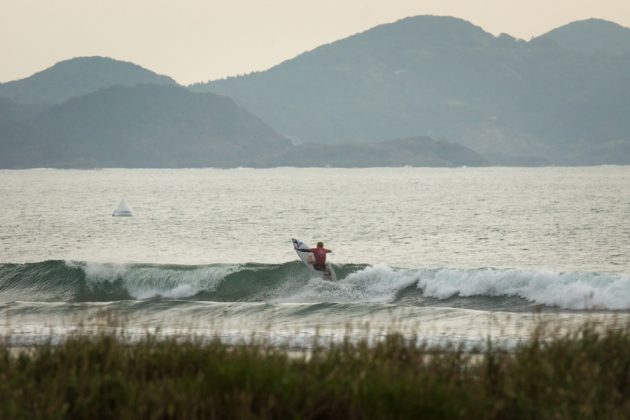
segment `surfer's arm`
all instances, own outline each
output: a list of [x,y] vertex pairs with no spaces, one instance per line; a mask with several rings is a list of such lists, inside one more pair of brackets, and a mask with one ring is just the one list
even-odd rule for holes
[[303,252],[313,252],[309,249],[296,249],[296,251]]

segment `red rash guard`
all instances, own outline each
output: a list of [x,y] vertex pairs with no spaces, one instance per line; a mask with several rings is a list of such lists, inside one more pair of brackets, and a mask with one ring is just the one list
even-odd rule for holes
[[321,266],[325,265],[326,259],[326,254],[330,252],[332,252],[331,251],[325,248],[311,248],[309,251],[313,253],[315,260],[315,265],[320,266]]

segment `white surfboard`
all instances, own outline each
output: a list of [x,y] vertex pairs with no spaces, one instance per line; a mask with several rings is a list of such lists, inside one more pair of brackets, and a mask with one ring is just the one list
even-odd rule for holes
[[300,259],[311,272],[320,275],[327,280],[331,280],[335,281],[337,279],[336,274],[332,266],[333,265],[326,261],[326,266],[331,275],[329,279],[325,272],[314,269],[312,264],[309,263],[309,258],[313,254],[309,252],[301,252],[297,249],[308,249],[312,248],[302,241],[297,239],[292,239],[293,247],[297,254]]

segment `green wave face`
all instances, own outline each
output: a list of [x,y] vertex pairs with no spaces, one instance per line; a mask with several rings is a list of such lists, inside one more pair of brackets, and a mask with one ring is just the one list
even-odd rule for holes
[[491,268],[453,269],[446,268],[418,269],[393,268],[383,264],[370,266],[357,264],[335,265],[338,281],[332,282],[310,272],[299,261],[280,264],[219,264],[190,266],[176,265],[94,263],[89,262],[44,261],[38,263],[16,264],[0,264],[0,302],[83,302],[152,301],[158,298],[161,302],[190,301],[337,304],[394,304],[408,306],[444,306],[499,311],[515,311],[530,310],[535,306],[573,310],[630,310],[630,277],[615,273],[572,272],[560,273],[535,269],[495,269]]
[[[46,261],[37,263],[17,264],[0,264],[0,301],[74,302],[132,300],[142,300],[156,298],[179,300],[242,301],[256,302],[274,298],[280,293],[290,293],[292,288],[300,289],[311,280],[311,274],[300,262],[293,262],[275,265],[261,264],[219,264],[196,266],[137,264],[119,264],[53,261]],[[344,276],[362,266],[349,265],[338,267],[340,274]]]

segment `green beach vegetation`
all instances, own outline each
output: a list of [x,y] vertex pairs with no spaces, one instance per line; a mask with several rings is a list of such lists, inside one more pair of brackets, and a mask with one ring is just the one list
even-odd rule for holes
[[482,350],[453,346],[433,347],[394,333],[375,343],[345,341],[334,345],[315,345],[308,352],[292,353],[288,349],[261,343],[231,346],[218,341],[160,339],[150,336],[133,343],[111,334],[74,336],[57,345],[47,344],[17,351],[6,344],[0,347],[0,419],[37,418],[372,418],[498,418],[502,419],[567,418],[596,418],[621,419],[630,417],[630,326],[599,327],[589,324],[571,332],[557,333],[540,327],[530,339],[511,349],[495,347],[490,339]]

